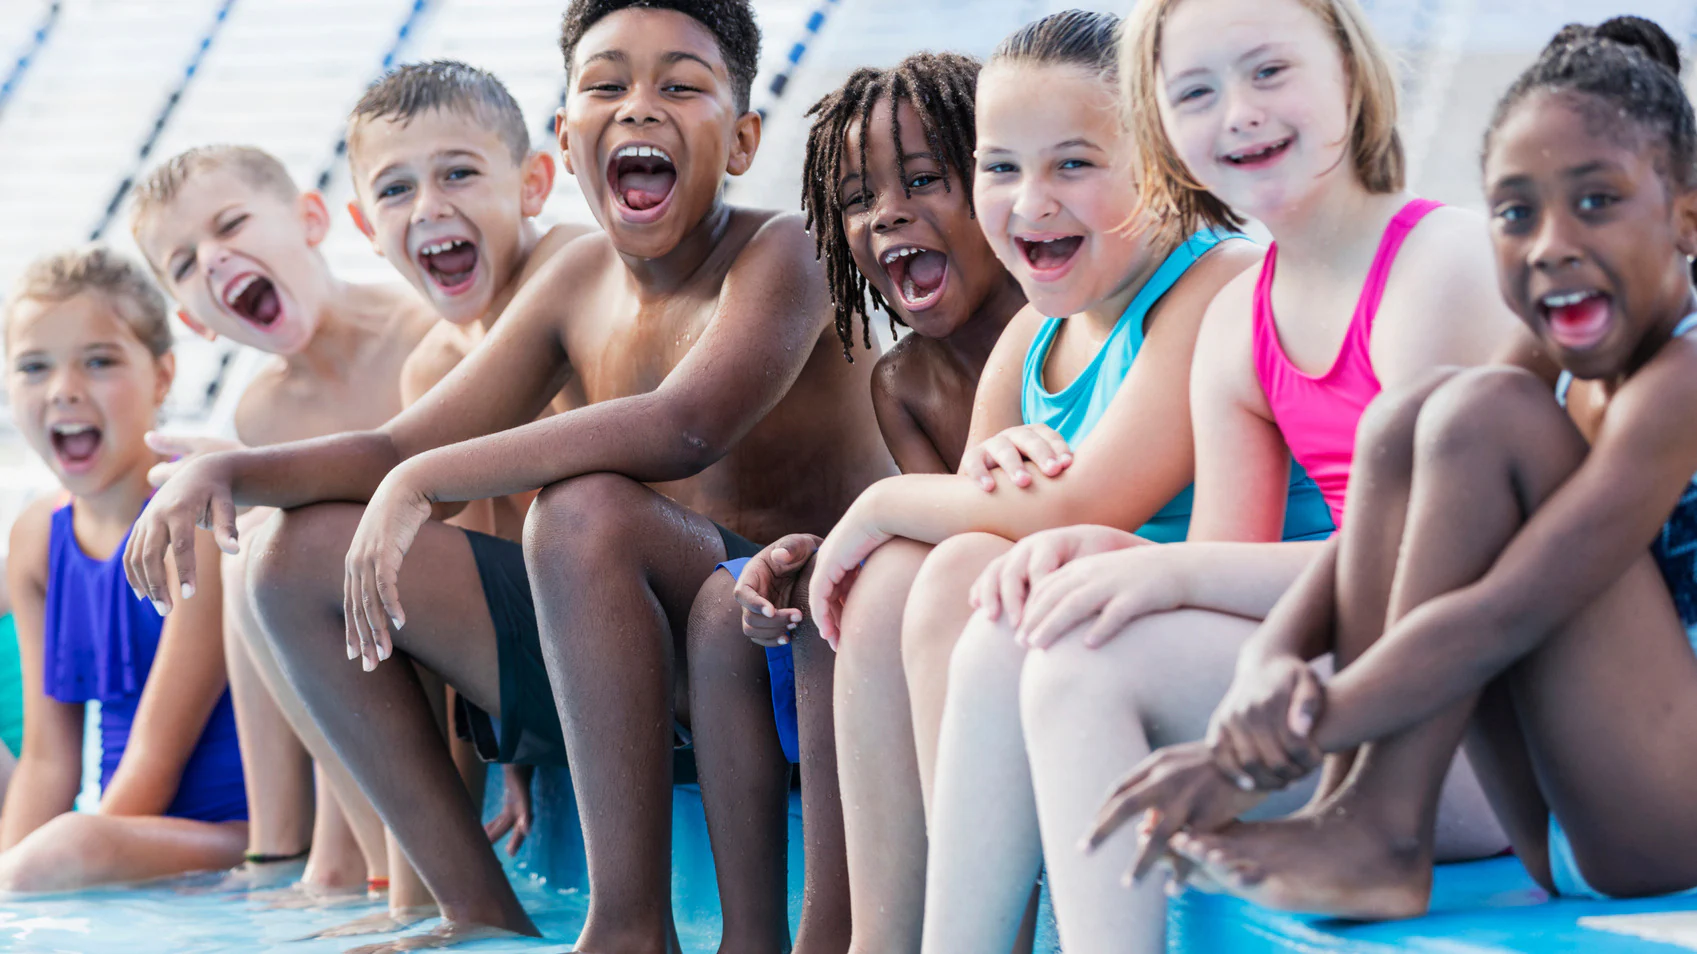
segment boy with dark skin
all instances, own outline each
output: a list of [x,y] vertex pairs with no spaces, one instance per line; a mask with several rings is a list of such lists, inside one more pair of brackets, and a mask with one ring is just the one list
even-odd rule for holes
[[[872,405],[884,440],[903,472],[952,473],[962,456],[976,383],[1001,330],[1025,302],[1024,294],[993,254],[972,213],[973,99],[979,63],[962,55],[921,53],[885,70],[862,68],[812,108],[803,200],[827,279],[846,356],[854,348],[856,331],[870,339],[867,299],[914,330],[875,363],[871,384]],[[794,952],[846,951],[850,933],[847,878],[831,712],[833,654],[817,639],[796,639],[789,606],[806,605],[796,577],[821,538],[803,533],[786,536],[750,560],[739,585],[734,562],[709,578],[696,599],[690,622],[690,709],[715,715],[694,730],[696,761],[713,845],[724,923],[719,950],[731,954],[773,954],[790,949],[786,867],[787,808],[791,761],[801,756],[806,895]],[[751,608],[746,636],[742,598]]]
[[[843,363],[829,325],[829,299],[798,217],[730,208],[719,198],[723,175],[746,172],[759,142],[760,118],[746,108],[759,38],[746,2],[579,3],[568,8],[562,39],[571,85],[559,124],[561,150],[606,231],[574,241],[516,296],[498,327],[444,381],[380,431],[210,456],[187,467],[156,496],[125,557],[133,584],[171,605],[165,552],[192,581],[197,568],[177,544],[202,520],[233,550],[233,506],[252,502],[293,508],[256,540],[249,586],[286,672],[437,898],[445,918],[440,940],[477,934],[472,925],[535,934],[475,820],[410,666],[380,665],[397,648],[437,673],[480,710],[501,713],[501,755],[532,743],[566,749],[585,832],[592,908],[577,947],[601,953],[676,950],[670,907],[671,718],[688,607],[715,564],[791,527],[822,533],[890,463],[864,401],[871,362]],[[437,504],[507,495],[542,488],[526,519],[524,549],[429,520]],[[536,414],[574,377],[590,404],[538,422]]]

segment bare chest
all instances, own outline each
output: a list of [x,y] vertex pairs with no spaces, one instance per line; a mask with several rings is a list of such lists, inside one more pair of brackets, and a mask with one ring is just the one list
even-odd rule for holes
[[581,323],[567,333],[569,357],[583,386],[585,399],[594,403],[651,392],[658,387],[702,337],[713,316],[717,300],[680,296],[658,304],[640,308],[634,301],[600,311],[594,320]]

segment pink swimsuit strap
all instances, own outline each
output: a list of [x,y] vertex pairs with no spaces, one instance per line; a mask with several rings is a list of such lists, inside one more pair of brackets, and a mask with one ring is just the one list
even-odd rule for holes
[[1372,327],[1394,262],[1409,232],[1441,203],[1417,198],[1406,204],[1390,221],[1383,234],[1337,356],[1328,370],[1319,376],[1308,375],[1291,362],[1279,339],[1271,298],[1278,248],[1275,242],[1266,253],[1253,298],[1253,357],[1256,371],[1274,417],[1295,459],[1318,484],[1340,526],[1356,427],[1363,409],[1382,390],[1369,354]]

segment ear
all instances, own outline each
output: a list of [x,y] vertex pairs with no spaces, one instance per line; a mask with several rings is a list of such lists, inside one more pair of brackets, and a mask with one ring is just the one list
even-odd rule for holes
[[759,146],[762,133],[762,120],[758,112],[750,111],[738,117],[733,133],[733,139],[731,151],[727,164],[727,173],[733,176],[742,176],[751,166]]
[[383,252],[375,237],[375,230],[363,212],[362,208],[357,199],[349,201],[346,208],[357,229],[366,236],[372,247],[379,257],[383,257]]
[[174,353],[168,352],[156,359],[156,390],[154,401],[156,408],[162,406],[171,388],[176,370]]
[[1676,237],[1676,246],[1688,259],[1697,255],[1697,188],[1690,188],[1673,196],[1674,225]]
[[571,175],[576,175],[569,147],[567,132],[567,109],[562,105],[556,112],[554,127],[562,164],[566,172]]
[[553,158],[544,152],[534,152],[527,157],[521,169],[521,210],[524,217],[529,218],[539,215],[552,191],[556,173]]
[[302,193],[299,199],[299,209],[305,231],[307,243],[310,247],[317,247],[327,235],[331,224],[331,218],[324,199],[320,193],[314,190]]
[[179,308],[176,313],[180,321],[195,335],[209,341],[215,341],[217,337],[216,333],[192,317],[186,309]]

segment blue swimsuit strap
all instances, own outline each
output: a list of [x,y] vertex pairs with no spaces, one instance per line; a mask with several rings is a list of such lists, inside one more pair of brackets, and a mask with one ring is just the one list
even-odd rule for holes
[[[1565,370],[1560,373],[1555,391],[1558,403],[1565,408],[1568,393],[1573,380],[1573,375]],[[1694,312],[1678,322],[1669,339],[1681,337],[1697,328],[1697,312]]]

